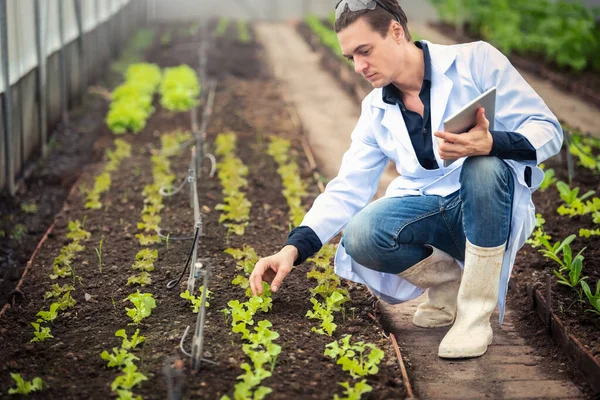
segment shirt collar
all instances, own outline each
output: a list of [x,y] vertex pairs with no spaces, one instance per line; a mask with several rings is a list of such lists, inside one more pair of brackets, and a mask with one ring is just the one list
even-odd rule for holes
[[[423,80],[422,91],[425,87],[425,82],[431,84],[431,58],[428,46],[424,41],[416,41],[415,45],[423,51],[424,63],[424,76]],[[402,103],[400,91],[391,83],[384,87],[382,91],[382,97],[384,102],[393,105]]]

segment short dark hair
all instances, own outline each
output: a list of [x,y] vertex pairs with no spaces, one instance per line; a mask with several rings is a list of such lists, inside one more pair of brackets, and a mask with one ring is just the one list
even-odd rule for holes
[[335,22],[334,31],[338,33],[353,23],[361,17],[365,17],[370,26],[384,38],[386,38],[390,23],[394,20],[398,20],[404,31],[406,40],[413,41],[407,26],[408,22],[407,16],[399,4],[397,0],[378,0],[378,2],[383,4],[389,11],[385,9],[378,4],[374,10],[365,9],[358,11],[351,11],[346,4],[345,9],[340,16]]

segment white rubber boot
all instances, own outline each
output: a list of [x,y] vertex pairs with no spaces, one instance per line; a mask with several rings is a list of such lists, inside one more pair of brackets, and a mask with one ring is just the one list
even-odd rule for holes
[[461,270],[453,257],[441,250],[428,245],[434,251],[430,256],[398,275],[417,287],[428,290],[427,301],[419,305],[413,317],[413,324],[420,327],[427,328],[442,327],[451,325],[455,319],[457,303],[457,294],[460,286]]
[[493,334],[490,322],[490,318],[497,304],[500,276],[506,244],[491,248],[475,246],[467,240],[463,275],[457,299],[457,312],[456,321],[441,342],[439,347],[438,356],[444,358],[468,358],[481,356],[487,351],[488,345],[492,343]]

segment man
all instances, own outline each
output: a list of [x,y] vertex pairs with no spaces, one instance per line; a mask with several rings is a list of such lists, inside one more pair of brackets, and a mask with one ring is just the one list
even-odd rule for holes
[[[419,305],[413,319],[414,325],[431,328],[453,325],[439,345],[438,355],[447,359],[483,356],[492,340],[490,318],[498,303],[502,323],[509,277],[516,254],[534,228],[535,216],[531,196],[544,178],[537,165],[557,153],[562,145],[561,125],[541,99],[497,49],[484,42],[450,46],[435,45],[426,41],[412,42],[406,16],[396,0],[341,0],[337,7],[335,28],[343,54],[354,63],[356,72],[361,74],[376,88],[363,100],[361,116],[353,133],[351,146],[344,156],[338,176],[328,184],[325,192],[317,198],[301,224],[290,233],[285,247],[275,255],[259,260],[250,278],[253,294],[262,293],[262,281],[271,282],[271,290],[276,292],[294,265],[300,264],[344,228],[344,234],[335,258],[335,271],[341,277],[365,284],[383,300],[393,304],[413,299],[428,289],[427,301]],[[494,131],[490,131],[483,109],[478,110],[476,127],[460,135],[443,132],[443,120],[492,87],[497,87]],[[395,162],[400,176],[391,183],[384,198],[369,204],[376,191],[379,179],[389,159]],[[456,160],[446,168],[443,160]]]

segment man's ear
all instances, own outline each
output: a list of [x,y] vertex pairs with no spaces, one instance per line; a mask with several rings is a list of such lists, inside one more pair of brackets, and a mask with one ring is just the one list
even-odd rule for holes
[[403,28],[399,22],[395,20],[393,20],[390,25],[391,34],[392,34],[394,39],[397,43],[401,43],[405,37]]

